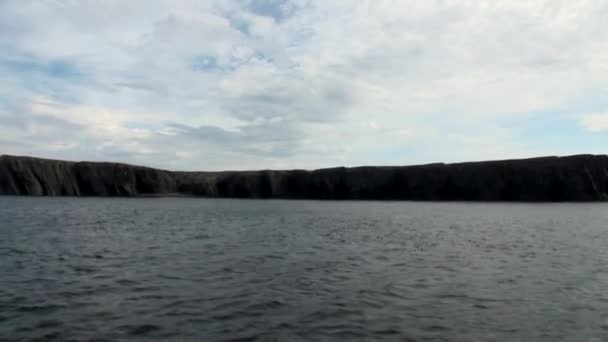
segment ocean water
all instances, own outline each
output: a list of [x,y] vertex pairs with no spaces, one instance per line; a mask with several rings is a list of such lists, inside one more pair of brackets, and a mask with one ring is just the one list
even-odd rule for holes
[[0,341],[608,341],[608,204],[515,204],[249,200],[220,200],[181,198],[124,199],[0,197]]

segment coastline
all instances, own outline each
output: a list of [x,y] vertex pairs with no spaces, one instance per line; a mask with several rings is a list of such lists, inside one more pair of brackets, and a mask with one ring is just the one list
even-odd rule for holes
[[368,166],[348,168],[342,167],[313,170],[270,170],[248,171],[197,172],[169,171],[118,163],[98,162],[79,162],[0,155],[0,195],[139,197],[148,198],[171,197],[290,199],[350,200],[470,201],[481,202],[588,202],[608,200],[608,155],[584,155],[445,164],[441,163],[407,166]]

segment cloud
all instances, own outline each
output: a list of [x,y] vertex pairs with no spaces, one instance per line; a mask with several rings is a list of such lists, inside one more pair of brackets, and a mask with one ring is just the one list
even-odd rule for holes
[[599,132],[608,130],[608,112],[604,113],[600,113],[586,114],[582,116],[580,120],[580,124],[586,129],[592,132]]
[[[604,113],[608,108],[608,26],[608,1],[478,1],[474,2],[418,1],[213,0],[176,2],[167,0],[26,2],[10,0],[0,2],[0,91],[0,148],[3,153],[21,153],[70,159],[115,160],[178,169],[314,168],[339,165],[390,164],[507,158],[533,154],[583,152],[590,150],[585,134],[606,131],[604,114],[580,116],[576,113]],[[573,126],[581,130],[566,144],[544,148],[542,143],[561,132],[542,130],[542,122],[553,122],[559,118],[562,126]],[[572,151],[576,145],[587,150]]]

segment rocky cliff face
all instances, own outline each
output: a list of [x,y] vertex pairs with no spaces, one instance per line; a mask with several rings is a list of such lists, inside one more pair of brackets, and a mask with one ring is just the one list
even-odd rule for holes
[[174,172],[116,163],[71,162],[26,157],[0,156],[0,194],[10,195],[77,196],[126,196],[182,194],[191,196],[253,198],[336,199],[450,200],[493,201],[593,201],[608,200],[608,155],[578,155],[567,157],[548,157],[528,159],[449,164],[432,164],[419,166],[336,168],[315,170],[220,172]]
[[174,192],[175,186],[174,176],[171,172],[148,168],[115,163],[71,162],[26,157],[0,156],[0,194],[11,195],[77,196],[132,196],[150,194],[160,194]]

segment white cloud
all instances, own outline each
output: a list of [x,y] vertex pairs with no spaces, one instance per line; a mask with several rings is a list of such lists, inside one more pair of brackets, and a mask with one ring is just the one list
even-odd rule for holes
[[[512,1],[392,1],[388,0],[334,1],[171,1],[167,0],[27,2],[11,0],[0,2],[0,92],[1,150],[73,159],[108,159],[187,169],[204,169],[288,167],[322,167],[340,164],[403,164],[433,161],[516,157],[539,151],[533,141],[520,141],[521,131],[504,127],[505,120],[525,125],[528,119],[565,111],[580,112],[580,106],[603,112],[608,103],[596,100],[608,96],[608,1],[586,0],[577,2],[548,0]],[[604,113],[582,117],[582,128],[598,131],[607,129]],[[55,60],[75,70],[76,74],[52,69]]]
[[608,112],[604,113],[600,113],[586,114],[582,116],[580,120],[580,124],[586,129],[593,132],[597,132],[604,131],[608,130]]

